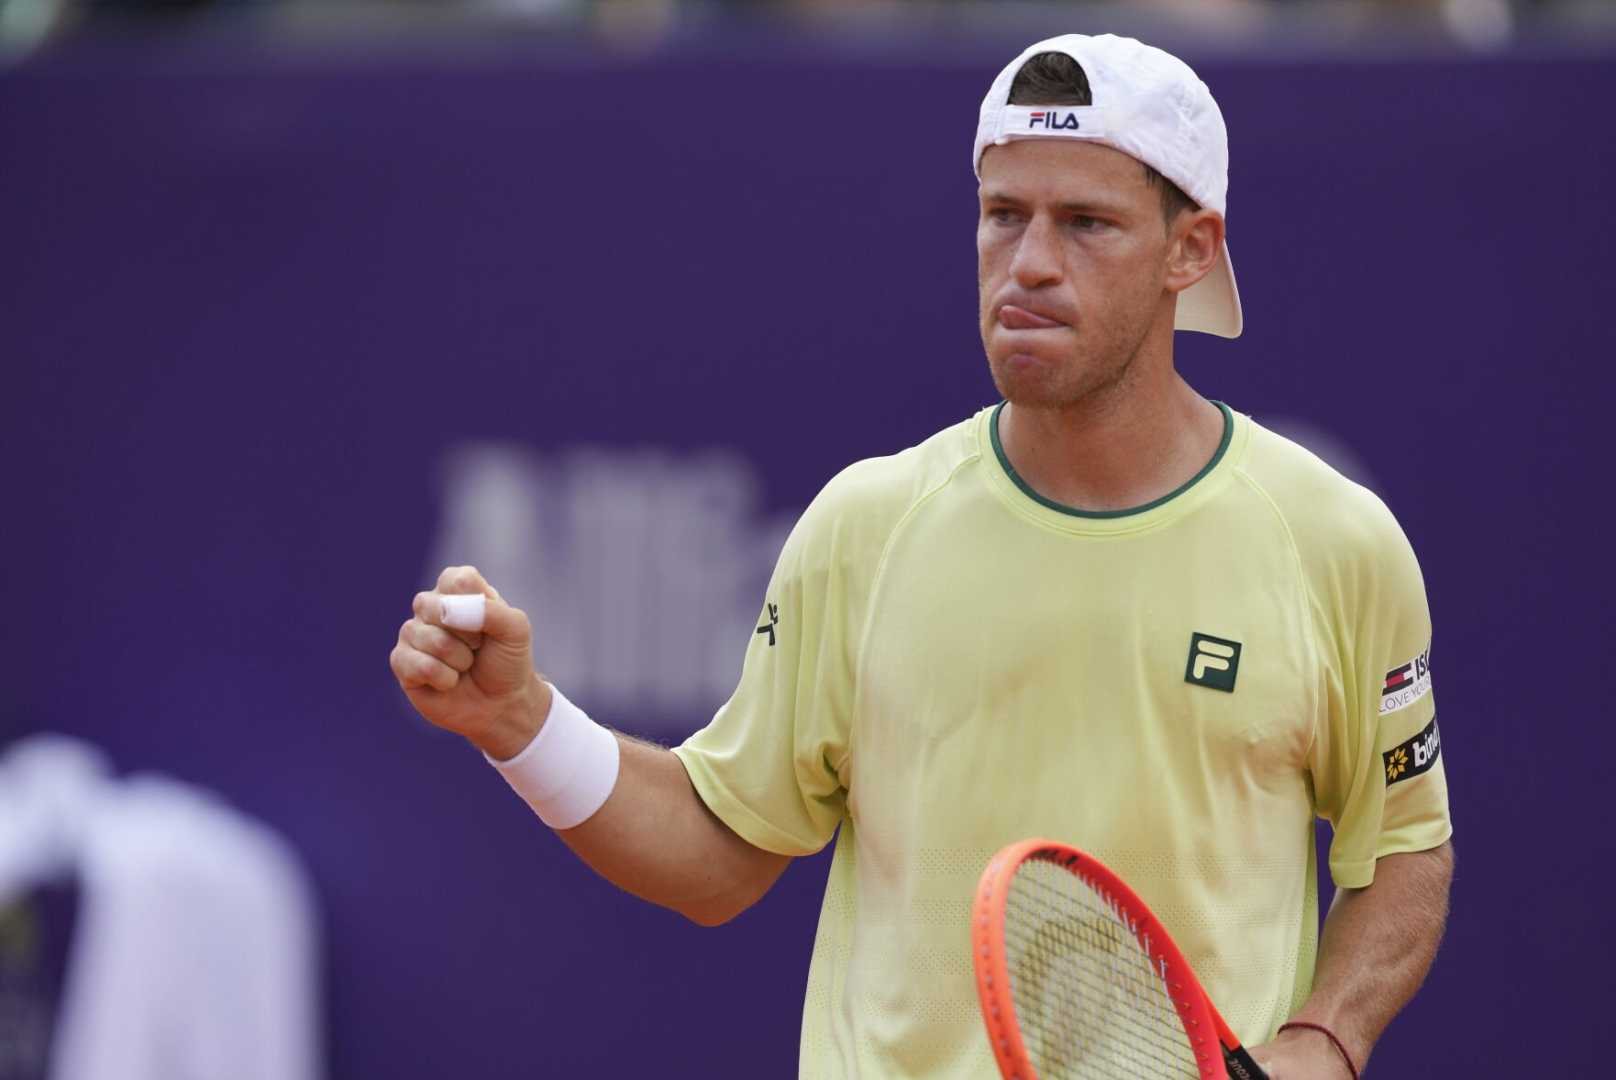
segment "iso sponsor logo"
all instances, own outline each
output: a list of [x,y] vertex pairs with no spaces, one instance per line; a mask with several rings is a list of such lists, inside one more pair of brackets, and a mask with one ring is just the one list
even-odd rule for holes
[[1406,663],[1387,672],[1384,678],[1379,713],[1382,717],[1396,712],[1411,705],[1430,692],[1432,685],[1429,644],[1426,649]]

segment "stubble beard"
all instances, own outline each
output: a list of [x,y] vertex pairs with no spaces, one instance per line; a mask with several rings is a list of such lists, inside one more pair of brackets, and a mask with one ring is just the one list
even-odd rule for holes
[[1014,376],[988,351],[990,374],[1001,397],[1017,408],[1066,412],[1090,409],[1114,397],[1128,386],[1135,362],[1149,329],[1149,323],[1112,334],[1105,342],[1097,342],[1090,348],[1073,348],[1063,359],[1062,363],[1045,372]]

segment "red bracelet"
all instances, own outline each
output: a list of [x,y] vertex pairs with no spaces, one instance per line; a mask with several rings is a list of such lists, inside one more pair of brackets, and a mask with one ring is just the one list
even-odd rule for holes
[[1282,1024],[1278,1029],[1278,1033],[1282,1033],[1289,1029],[1302,1029],[1314,1031],[1322,1034],[1330,1041],[1345,1063],[1353,1080],[1359,1080],[1359,1073],[1346,1049],[1334,1033],[1322,1025],[1309,1022],[1293,1021]]

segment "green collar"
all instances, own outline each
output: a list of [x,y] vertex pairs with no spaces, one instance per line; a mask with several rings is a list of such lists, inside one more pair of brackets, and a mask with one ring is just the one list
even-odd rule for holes
[[995,407],[989,421],[989,429],[992,448],[1003,470],[1021,492],[1042,506],[1074,517],[1092,519],[1115,519],[1143,513],[1163,505],[1188,491],[1209,474],[1223,458],[1230,445],[1234,431],[1234,420],[1230,409],[1220,401],[1214,401],[1224,416],[1223,436],[1215,453],[1202,469],[1178,488],[1148,503],[1132,508],[1107,511],[1089,511],[1068,506],[1049,499],[1036,491],[1016,472],[1004,451],[999,434],[999,420],[1005,401]]

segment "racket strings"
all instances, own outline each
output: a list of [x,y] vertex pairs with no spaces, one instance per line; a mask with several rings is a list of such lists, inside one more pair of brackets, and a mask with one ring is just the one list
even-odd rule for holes
[[1033,859],[1018,869],[1007,894],[1004,932],[1012,995],[1022,1039],[1042,1080],[1070,1077],[1086,1080],[1181,1080],[1200,1077],[1194,1054],[1166,986],[1161,961],[1149,955],[1124,920],[1104,899],[1064,867]]

